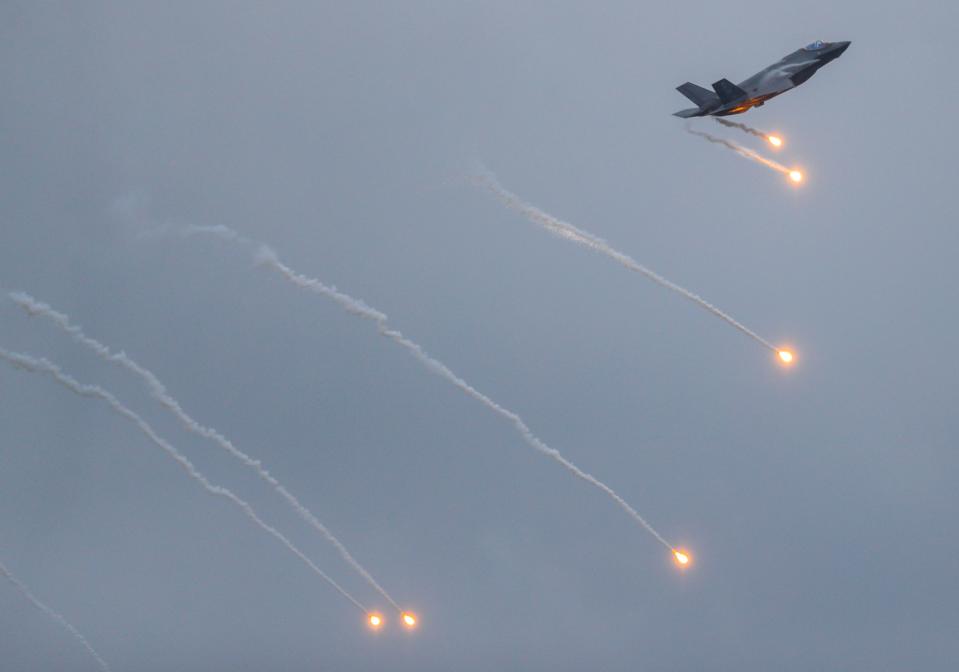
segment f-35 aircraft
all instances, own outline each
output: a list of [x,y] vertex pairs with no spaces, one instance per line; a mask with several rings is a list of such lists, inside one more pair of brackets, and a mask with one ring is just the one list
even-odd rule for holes
[[674,112],[675,116],[686,118],[710,115],[723,116],[743,113],[753,107],[763,106],[765,101],[804,83],[820,68],[840,56],[852,42],[844,41],[831,43],[818,40],[792,53],[737,85],[723,78],[712,85],[714,92],[688,82],[676,88],[698,106]]

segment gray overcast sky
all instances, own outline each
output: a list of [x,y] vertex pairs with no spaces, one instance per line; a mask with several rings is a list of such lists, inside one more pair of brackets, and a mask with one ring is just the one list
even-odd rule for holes
[[[0,287],[24,290],[72,316],[88,333],[154,369],[188,411],[258,457],[334,531],[392,594],[423,617],[417,633],[367,632],[356,609],[224,502],[206,494],[127,422],[37,376],[0,366],[0,560],[83,632],[115,670],[825,670],[943,669],[959,658],[957,383],[957,275],[955,2],[749,2],[649,3],[3,3],[0,7]],[[63,334],[2,301],[2,346],[49,357],[82,380],[104,385],[140,412],[214,480],[235,489],[366,604],[388,606],[251,473],[177,426],[131,377],[103,363]],[[252,264],[250,252],[219,240],[140,235],[162,225],[226,225],[273,246],[287,263],[385,311],[393,324],[489,396],[521,414],[540,437],[616,489],[673,543],[692,548],[697,565],[679,574],[662,547],[605,498],[526,446],[508,423],[425,370],[368,323]],[[807,170],[804,187],[683,132],[677,84],[742,78],[816,38],[853,41],[848,52],[804,85],[741,119],[787,138],[779,159]],[[799,365],[786,372],[756,343],[679,297],[591,252],[549,235],[458,179],[481,161],[526,200],[589,231],[711,301],[771,341],[795,344]],[[78,643],[5,584],[0,584],[0,669],[97,669]],[[751,138],[705,120],[698,127],[749,145]]]

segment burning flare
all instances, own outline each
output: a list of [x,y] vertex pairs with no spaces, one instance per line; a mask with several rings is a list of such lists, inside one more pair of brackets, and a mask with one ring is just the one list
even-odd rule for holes
[[673,553],[675,560],[680,567],[685,568],[689,566],[691,562],[691,558],[688,553],[681,549],[674,549]]
[[726,127],[739,129],[751,135],[765,140],[775,147],[780,148],[783,144],[783,140],[781,136],[773,133],[765,133],[765,132],[742,123],[731,121],[717,117],[713,117],[714,121]]
[[787,365],[791,365],[794,361],[795,357],[793,352],[789,350],[785,349],[781,349],[777,351],[777,353],[779,358],[783,364]]
[[368,618],[368,622],[371,628],[375,629],[379,629],[383,624],[383,617],[378,613],[373,613],[369,614]]
[[[705,132],[693,129],[691,124],[687,123],[684,128],[688,133],[701,137],[709,142],[723,146],[735,152],[744,158],[749,159],[789,177],[795,184],[803,181],[803,174],[798,170],[792,169],[761,155],[757,152],[732,141],[717,137]],[[727,126],[731,125],[737,127],[743,126],[732,122],[724,122],[717,119],[721,123]],[[755,134],[765,138],[770,137],[756,131]]]
[[411,628],[416,627],[417,623],[417,619],[415,615],[409,612],[404,612],[402,615],[402,619],[406,627]]

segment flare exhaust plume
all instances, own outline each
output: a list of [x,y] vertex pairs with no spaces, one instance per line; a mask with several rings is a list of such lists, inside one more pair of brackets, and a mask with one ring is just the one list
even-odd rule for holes
[[802,174],[799,170],[789,168],[777,162],[762,156],[756,152],[731,141],[714,136],[706,132],[695,130],[688,123],[684,128],[690,134],[701,137],[709,142],[723,146],[735,152],[744,158],[751,160],[787,176],[795,183],[801,182],[803,178]]
[[[532,448],[557,462],[573,475],[600,490],[619,506],[636,522],[667,548],[673,549],[655,528],[642,517],[636,510],[608,485],[583,470],[537,437],[518,414],[504,407],[466,382],[441,362],[427,354],[420,345],[409,339],[400,332],[389,327],[386,315],[349,295],[323,283],[319,280],[298,273],[281,261],[274,251],[260,243],[256,249],[257,263],[276,271],[293,285],[320,295],[332,300],[348,312],[371,321],[375,324],[379,333],[407,351],[428,370],[444,379],[510,423],[525,442]],[[204,229],[194,227],[186,233],[195,234],[206,233],[239,243],[248,244],[254,242],[224,227]]]
[[263,466],[260,460],[255,459],[235,446],[231,441],[214,429],[203,425],[188,415],[153,372],[142,366],[123,352],[114,353],[107,346],[85,334],[79,325],[72,324],[68,316],[22,292],[10,292],[9,297],[30,315],[45,318],[106,361],[117,364],[141,378],[150,392],[164,408],[171,412],[187,430],[212,441],[235,458],[254,471],[287,502],[292,509],[334,546],[344,560],[400,613],[401,608],[373,577],[352,555],[341,541],[304,505]]
[[0,575],[18,590],[21,594],[39,610],[55,621],[70,633],[86,650],[104,672],[110,672],[110,667],[82,634],[60,614],[45,604],[21,581],[14,576],[4,564],[0,562]]
[[639,273],[661,286],[678,294],[721,319],[768,349],[775,351],[775,347],[768,341],[729,315],[696,294],[658,274],[654,271],[642,265],[634,259],[610,246],[606,241],[555,217],[524,201],[520,197],[504,188],[492,173],[484,170],[484,174],[474,177],[474,183],[488,191],[507,207],[517,212],[554,235],[595,250],[630,270]]
[[739,129],[746,133],[765,140],[774,147],[779,148],[783,145],[782,137],[776,134],[767,133],[751,127],[743,123],[730,121],[719,117],[711,117],[718,123],[726,127]]
[[256,525],[284,546],[305,564],[318,576],[323,579],[365,614],[368,610],[341,586],[324,572],[285,536],[260,518],[251,505],[226,488],[212,483],[183,455],[164,439],[141,417],[124,405],[112,394],[99,386],[83,384],[65,373],[56,365],[45,359],[40,359],[0,348],[0,358],[19,369],[48,376],[67,389],[79,396],[98,399],[104,402],[117,414],[131,422],[153,443],[167,454],[193,479],[210,494],[226,499],[236,506]]

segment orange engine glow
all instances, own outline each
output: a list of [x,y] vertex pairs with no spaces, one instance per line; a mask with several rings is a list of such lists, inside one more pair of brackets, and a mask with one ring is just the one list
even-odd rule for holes
[[383,619],[381,615],[377,613],[371,613],[368,617],[368,623],[372,628],[377,629],[381,627],[383,623]]
[[793,363],[796,356],[789,350],[782,349],[777,352],[779,358],[783,364],[789,365]]
[[684,568],[689,566],[691,562],[691,558],[688,553],[681,549],[675,549],[673,553],[675,560],[679,566]]
[[402,614],[402,619],[407,628],[415,628],[418,622],[416,617],[413,613],[406,612]]
[[767,138],[768,142],[775,147],[779,148],[783,145],[783,141],[781,137],[774,135],[768,135]]
[[792,170],[789,172],[789,176],[792,181],[796,183],[799,183],[803,181],[804,177],[802,172],[798,170]]

